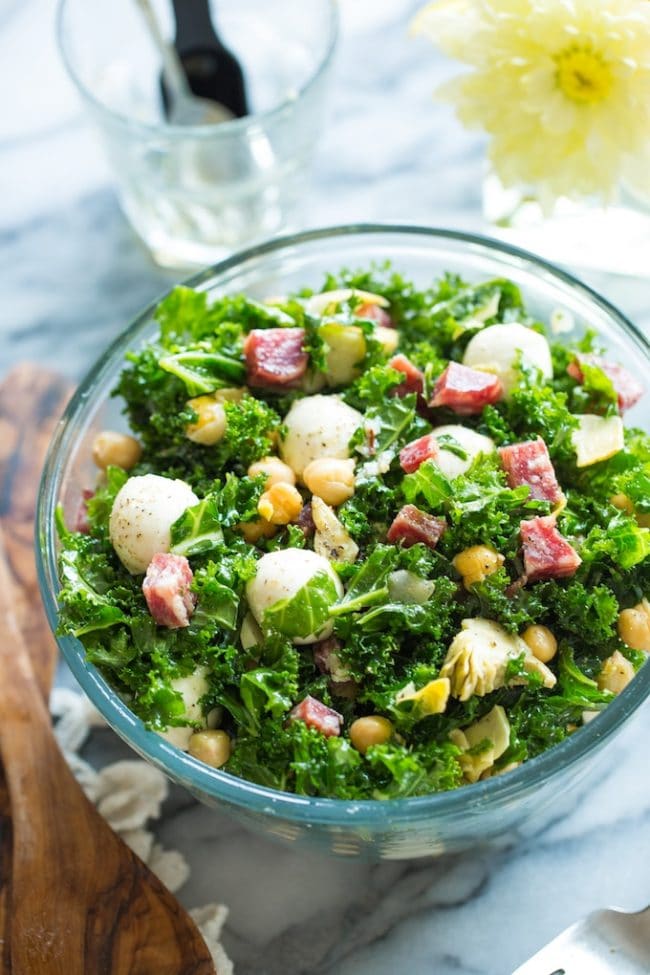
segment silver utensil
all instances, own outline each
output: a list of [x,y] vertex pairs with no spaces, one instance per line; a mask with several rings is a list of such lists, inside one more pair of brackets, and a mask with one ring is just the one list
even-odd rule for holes
[[568,928],[516,970],[512,975],[650,975],[650,906],[636,913],[628,913],[612,909],[597,911]]
[[198,97],[192,92],[176,49],[166,39],[163,34],[155,12],[149,0],[136,0],[148,27],[152,38],[162,58],[162,72],[167,92],[166,114],[169,124],[187,126],[214,125],[233,119],[234,115],[226,106],[210,99]]

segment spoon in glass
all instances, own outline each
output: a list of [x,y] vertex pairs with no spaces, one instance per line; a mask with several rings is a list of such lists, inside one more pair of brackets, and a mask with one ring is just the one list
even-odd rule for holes
[[[172,0],[175,23],[174,47],[180,59],[191,90],[195,95],[212,99],[226,106],[237,118],[249,114],[247,85],[241,63],[235,53],[226,45],[214,23],[212,6],[209,0]],[[213,5],[218,6],[219,0]]]
[[231,120],[235,115],[224,105],[214,100],[196,96],[191,89],[176,49],[165,38],[150,0],[136,0],[147,25],[152,39],[162,58],[162,72],[165,89],[165,109],[168,122],[173,125],[190,126],[216,125]]

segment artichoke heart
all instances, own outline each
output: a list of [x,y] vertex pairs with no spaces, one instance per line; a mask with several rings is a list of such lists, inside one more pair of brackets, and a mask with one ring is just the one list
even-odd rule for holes
[[510,727],[505,710],[501,706],[497,705],[481,719],[464,729],[455,729],[450,735],[451,740],[461,749],[460,763],[465,777],[469,782],[475,782],[491,769],[495,763],[508,749],[510,741]]
[[556,684],[556,677],[548,667],[536,658],[521,637],[509,633],[494,621],[480,618],[462,620],[462,630],[453,639],[440,672],[440,677],[449,677],[451,684],[451,695],[464,702],[474,696],[484,696],[505,685],[506,670],[510,661],[523,655],[525,670],[539,674],[545,687],[550,688]]
[[446,678],[435,678],[417,691],[412,681],[406,685],[396,696],[396,704],[405,701],[412,701],[422,717],[434,714],[444,713],[450,696],[450,681]]
[[317,553],[331,561],[340,562],[354,562],[358,556],[359,548],[337,517],[333,509],[329,506],[318,496],[314,495],[311,502],[312,508],[312,515],[316,530],[314,538],[314,549]]

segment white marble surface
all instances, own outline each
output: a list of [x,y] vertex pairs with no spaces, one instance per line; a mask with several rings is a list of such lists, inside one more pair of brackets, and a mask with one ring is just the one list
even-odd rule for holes
[[[232,908],[225,940],[241,975],[303,975],[391,975],[398,969],[414,975],[506,975],[540,944],[588,910],[612,903],[631,910],[650,902],[650,792],[647,775],[650,710],[646,705],[610,748],[605,771],[570,815],[524,845],[499,855],[473,854],[443,860],[371,865],[325,859],[281,848],[196,805],[185,793],[174,789],[158,831],[163,843],[184,850],[194,871],[181,897],[189,906],[220,898]],[[0,370],[25,357],[56,366],[78,379],[98,353],[144,304],[165,290],[176,276],[154,267],[118,212],[105,161],[57,58],[53,38],[54,0],[0,0],[0,84],[4,95],[0,124],[0,262],[2,284]],[[360,219],[408,221],[480,229],[481,139],[459,130],[448,110],[430,99],[435,82],[448,70],[425,45],[407,37],[407,24],[417,0],[342,0],[343,31],[334,73],[329,123],[319,146],[314,187],[305,223],[313,225]],[[650,286],[628,279],[590,275],[590,280],[642,325],[650,325]],[[100,764],[126,752],[109,731],[98,731],[86,752]]]

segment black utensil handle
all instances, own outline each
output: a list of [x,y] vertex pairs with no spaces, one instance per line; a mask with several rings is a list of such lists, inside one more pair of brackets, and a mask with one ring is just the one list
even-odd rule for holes
[[176,24],[175,47],[181,53],[189,49],[208,46],[212,49],[223,46],[216,34],[212,23],[209,0],[173,0],[173,5]]

